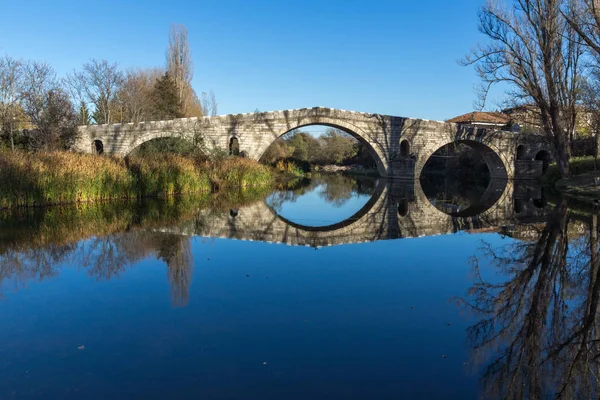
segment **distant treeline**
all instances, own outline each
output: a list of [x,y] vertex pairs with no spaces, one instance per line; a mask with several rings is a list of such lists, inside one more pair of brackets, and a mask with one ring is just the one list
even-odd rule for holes
[[285,135],[272,144],[262,157],[263,161],[269,164],[273,164],[279,160],[292,159],[307,166],[314,165],[327,165],[336,164],[341,165],[358,164],[368,167],[375,167],[375,163],[368,148],[363,144],[350,135],[338,129],[330,128],[324,134],[319,137],[315,137],[308,133],[298,130],[293,131]]

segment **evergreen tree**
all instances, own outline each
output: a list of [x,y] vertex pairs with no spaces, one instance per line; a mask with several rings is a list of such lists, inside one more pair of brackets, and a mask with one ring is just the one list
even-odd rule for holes
[[81,101],[79,112],[78,123],[81,125],[87,125],[91,124],[91,116],[88,108],[85,102]]
[[153,110],[154,118],[158,120],[165,120],[177,118],[182,118],[184,114],[181,101],[176,84],[168,72],[156,81],[152,95],[153,101]]
[[[97,107],[96,107],[91,117],[94,122],[94,123],[99,125],[108,123],[105,117],[106,113],[101,110]],[[101,98],[104,95],[100,95]],[[101,99],[100,101],[105,101]]]

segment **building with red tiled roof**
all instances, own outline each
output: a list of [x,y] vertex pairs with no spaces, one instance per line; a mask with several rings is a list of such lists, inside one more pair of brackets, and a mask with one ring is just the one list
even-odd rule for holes
[[445,122],[464,124],[473,125],[483,127],[495,127],[497,128],[504,127],[510,124],[511,120],[510,116],[506,114],[498,112],[486,112],[474,111],[469,113],[458,116],[448,120]]

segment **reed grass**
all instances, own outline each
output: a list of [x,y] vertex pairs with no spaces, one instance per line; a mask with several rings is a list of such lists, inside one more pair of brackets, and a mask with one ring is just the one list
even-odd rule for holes
[[177,155],[163,154],[124,159],[93,155],[64,152],[34,153],[0,150],[0,209],[100,201],[115,199],[125,199],[151,197],[185,196],[195,193],[208,193],[222,188],[243,190],[252,187],[269,187],[274,181],[272,170],[252,160],[239,158],[230,158],[218,161],[199,161]]
[[252,187],[262,187],[271,185],[274,181],[273,173],[271,169],[250,159],[240,158],[229,158],[218,162],[204,162],[200,168],[207,172],[214,189],[217,190],[224,188],[231,188],[246,189]]
[[129,197],[134,194],[134,178],[129,172],[123,160],[107,157],[96,157],[92,155],[62,152],[40,153],[34,153],[4,151],[0,153],[0,208],[9,208],[21,206],[32,206],[104,200],[115,198]]
[[200,170],[196,164],[192,159],[172,154],[163,154],[165,155],[154,156],[134,157],[127,160],[128,168],[135,177],[136,187],[136,193],[141,197],[164,197],[184,195],[200,192],[207,192],[211,190],[211,185],[208,175],[205,171]]

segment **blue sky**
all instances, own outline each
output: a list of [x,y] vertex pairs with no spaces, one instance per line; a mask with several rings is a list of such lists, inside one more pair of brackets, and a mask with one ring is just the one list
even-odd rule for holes
[[472,67],[460,67],[456,62],[483,38],[477,30],[477,12],[485,0],[312,1],[217,0],[209,1],[114,1],[88,2],[60,0],[50,1],[7,1],[0,16],[0,52],[19,58],[49,61],[61,75],[93,58],[115,61],[123,68],[163,66],[170,23],[182,23],[188,28],[195,67],[193,86],[198,93],[212,89],[217,96],[220,114],[322,106],[419,118],[443,120],[472,110],[478,79]]

